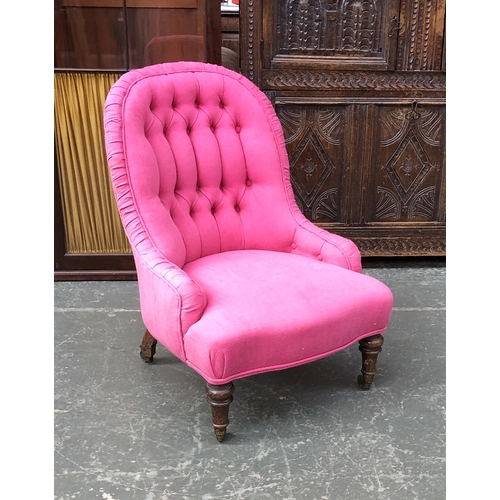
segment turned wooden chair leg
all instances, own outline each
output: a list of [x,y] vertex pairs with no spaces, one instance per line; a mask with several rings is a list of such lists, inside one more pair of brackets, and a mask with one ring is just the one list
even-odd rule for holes
[[207,401],[211,407],[212,411],[212,424],[217,439],[220,443],[224,440],[226,433],[226,429],[229,423],[229,405],[233,400],[234,386],[232,382],[222,385],[213,385],[206,382],[206,387]]
[[384,339],[381,334],[367,337],[359,341],[359,349],[362,354],[362,366],[361,373],[363,374],[358,376],[358,384],[364,389],[369,389],[376,372],[376,364],[378,355],[382,350],[382,346]]
[[157,340],[150,334],[147,329],[143,337],[142,342],[140,346],[140,355],[143,360],[147,363],[153,363],[153,357],[156,351]]

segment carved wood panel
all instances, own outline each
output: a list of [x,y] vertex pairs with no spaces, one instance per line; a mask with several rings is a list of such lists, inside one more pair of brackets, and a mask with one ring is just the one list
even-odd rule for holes
[[[398,0],[280,0],[275,3],[263,0],[263,19],[274,19],[269,23],[264,23],[263,30],[264,58],[265,66],[281,67],[291,63],[304,66],[329,67],[333,64],[343,66],[354,66],[367,68],[387,69],[394,64],[396,52],[396,36],[392,37],[391,27],[396,17]],[[250,0],[253,5],[257,0]]]
[[303,212],[312,221],[329,223],[342,221],[342,202],[344,170],[346,162],[344,156],[345,147],[346,113],[346,106],[305,106],[295,105],[281,106],[277,105],[276,109],[283,128],[290,164],[290,175],[297,203]]
[[396,70],[409,71],[420,71],[441,70],[444,66],[443,56],[444,52],[445,8],[445,0],[402,0],[399,15]]
[[444,174],[445,118],[443,106],[428,106],[418,107],[417,101],[410,106],[377,106],[374,112],[374,122],[378,125],[373,142],[373,150],[369,185],[371,189],[366,221],[372,222],[420,223],[424,222],[443,221],[444,215],[440,208],[442,178]]
[[333,56],[341,52],[358,54],[378,54],[381,50],[380,39],[382,31],[382,2],[376,2],[353,0],[344,1],[324,0],[279,0],[279,17],[285,22],[279,25],[279,53],[290,53],[311,54],[312,51]]

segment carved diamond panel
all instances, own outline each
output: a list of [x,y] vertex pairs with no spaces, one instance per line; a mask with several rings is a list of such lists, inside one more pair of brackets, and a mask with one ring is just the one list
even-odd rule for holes
[[345,144],[344,136],[345,124],[345,106],[280,105],[279,105],[276,110],[282,124],[290,165],[290,176],[297,203],[306,217],[316,222],[339,222],[342,190],[342,172],[344,167],[343,152]]
[[335,167],[311,126],[309,127],[290,158],[291,177],[291,181],[308,208],[309,208],[321,189],[325,181]]
[[380,110],[379,151],[379,166],[377,170],[377,191],[374,196],[373,217],[374,221],[430,221],[435,219],[440,185],[440,172],[444,158],[444,136],[443,117],[440,111],[427,109],[419,110],[414,106],[410,109],[400,108],[384,109]]

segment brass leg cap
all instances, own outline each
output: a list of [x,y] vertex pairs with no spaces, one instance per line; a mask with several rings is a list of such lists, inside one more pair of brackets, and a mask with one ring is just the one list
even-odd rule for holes
[[226,429],[219,429],[215,428],[214,431],[218,442],[223,442],[226,435]]
[[371,385],[371,383],[366,382],[364,377],[361,375],[359,375],[357,379],[358,383],[362,389],[367,390],[369,390]]

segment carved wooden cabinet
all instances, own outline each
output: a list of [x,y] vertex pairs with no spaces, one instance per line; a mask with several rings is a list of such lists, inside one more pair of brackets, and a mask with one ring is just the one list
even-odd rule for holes
[[273,103],[283,126],[291,167],[291,177],[297,202],[304,214],[319,226],[354,239],[364,256],[436,256],[445,253],[445,0],[240,0],[240,52],[242,72],[264,90]]

